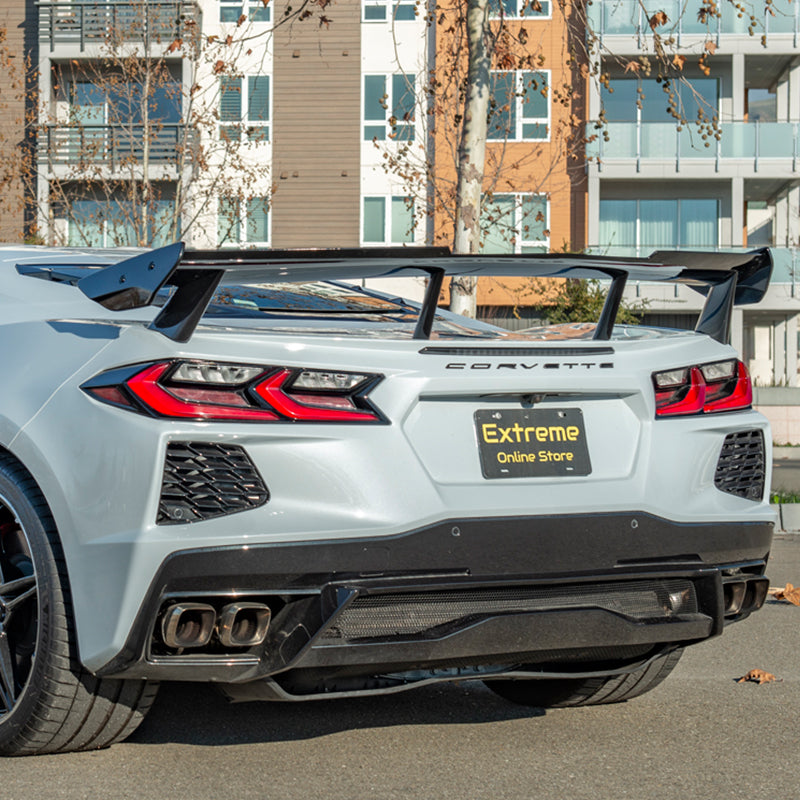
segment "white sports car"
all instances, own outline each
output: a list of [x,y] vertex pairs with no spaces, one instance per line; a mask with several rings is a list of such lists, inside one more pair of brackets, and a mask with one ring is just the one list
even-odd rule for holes
[[[732,304],[759,301],[770,279],[771,259],[767,249],[744,254],[664,253],[634,260],[571,256],[454,256],[442,249],[187,252],[179,244],[149,251],[0,248],[0,348],[6,377],[0,388],[0,753],[47,753],[105,747],[131,733],[152,703],[160,680],[215,681],[231,700],[303,700],[394,692],[437,681],[479,679],[512,702],[543,707],[622,701],[652,689],[672,670],[684,646],[708,639],[763,605],[774,516],[768,503],[771,460],[768,422],[753,409],[750,377],[728,342]],[[444,279],[457,274],[611,279],[599,320],[514,334],[436,309]],[[614,325],[627,279],[687,283],[708,295],[694,332]],[[365,279],[424,277],[428,287],[420,303],[365,288]]]

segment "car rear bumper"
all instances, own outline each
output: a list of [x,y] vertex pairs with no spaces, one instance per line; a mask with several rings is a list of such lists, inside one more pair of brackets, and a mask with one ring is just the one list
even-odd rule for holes
[[[270,677],[283,695],[312,696],[371,681],[375,689],[457,670],[458,676],[517,673],[521,668],[572,674],[583,665],[634,665],[662,651],[719,634],[725,621],[741,618],[762,603],[767,584],[763,577],[774,527],[770,522],[676,523],[644,513],[544,516],[450,520],[415,531],[388,537],[183,550],[165,559],[151,584],[123,649],[96,672],[106,676],[241,683]],[[215,639],[201,648],[174,649],[164,645],[161,622],[165,611],[177,603],[202,602],[219,611],[229,603],[244,600],[269,606],[272,619],[264,642],[252,647],[224,647]],[[731,608],[731,587],[735,582],[742,603]],[[411,674],[387,683],[378,676]]]

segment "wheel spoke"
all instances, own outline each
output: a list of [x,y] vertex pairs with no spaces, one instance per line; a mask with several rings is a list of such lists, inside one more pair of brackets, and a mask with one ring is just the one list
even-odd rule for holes
[[8,712],[12,710],[16,699],[16,690],[14,678],[13,661],[8,641],[7,635],[4,630],[0,630],[0,700]]
[[[19,593],[26,594],[30,586],[35,588],[36,576],[27,576],[5,583],[0,583],[0,598],[5,598],[6,605],[10,607],[18,598],[13,597]],[[7,599],[11,596],[12,600]]]
[[30,598],[36,596],[36,586],[34,585],[29,589],[22,593],[12,600],[5,602],[5,607],[9,613],[15,609],[18,606]]

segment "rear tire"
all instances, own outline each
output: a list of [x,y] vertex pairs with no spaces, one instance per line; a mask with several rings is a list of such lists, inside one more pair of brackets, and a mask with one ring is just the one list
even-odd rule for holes
[[527,679],[517,680],[505,679],[485,681],[486,686],[504,699],[520,705],[544,708],[570,707],[623,702],[643,694],[658,686],[673,670],[682,655],[682,649],[678,649],[655,660],[642,670],[628,674],[586,678],[542,679]]
[[29,473],[9,455],[0,455],[0,755],[26,755],[99,749],[126,738],[139,725],[155,699],[159,685],[142,681],[99,679],[87,672],[78,661],[72,607],[65,562],[54,521],[43,495]]

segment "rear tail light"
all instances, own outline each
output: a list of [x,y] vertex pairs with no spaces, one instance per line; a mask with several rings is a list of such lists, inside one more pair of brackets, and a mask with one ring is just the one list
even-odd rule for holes
[[277,422],[378,422],[383,420],[366,396],[383,377],[376,374],[188,361],[162,361],[103,372],[84,384],[81,388],[99,401],[160,417],[178,419]]
[[655,393],[656,417],[675,416],[745,409],[752,405],[752,385],[745,365],[740,361],[732,359],[715,363],[680,368],[656,373],[652,376]]

